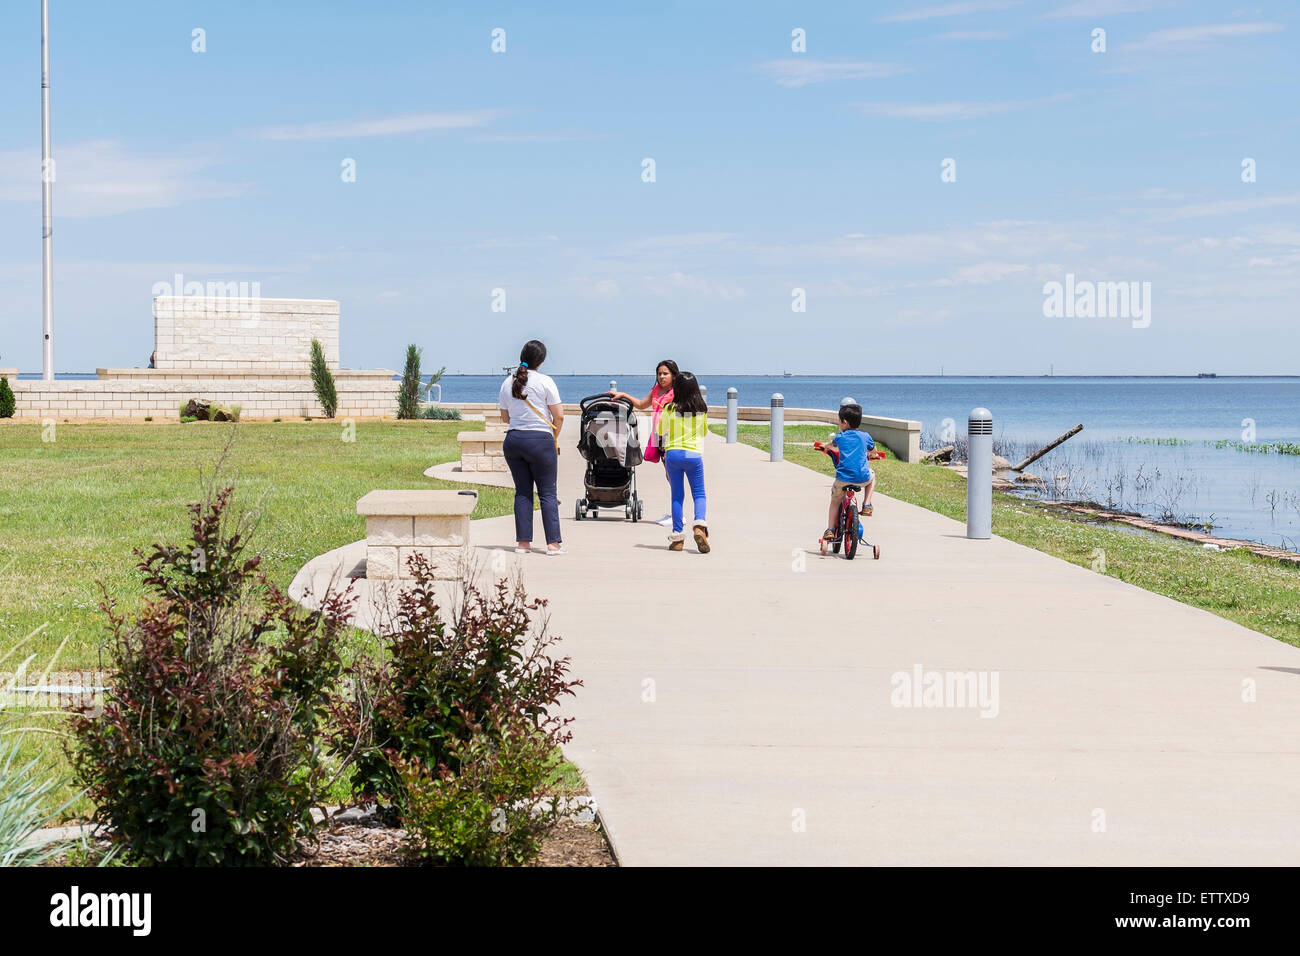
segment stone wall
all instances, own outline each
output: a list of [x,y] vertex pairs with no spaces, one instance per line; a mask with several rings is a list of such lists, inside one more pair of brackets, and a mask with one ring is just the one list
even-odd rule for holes
[[259,369],[304,372],[309,370],[311,339],[320,339],[330,369],[339,367],[339,302],[331,300],[277,299],[255,297],[161,296],[153,299],[155,330],[155,365],[157,370],[202,370]]
[[[323,416],[308,375],[244,370],[221,374],[139,369],[99,369],[99,380],[66,381],[10,380],[16,399],[16,419],[135,419],[178,420],[180,404],[194,398],[241,406],[241,417],[254,418]],[[337,417],[394,417],[398,385],[391,370],[334,370],[338,401]]]

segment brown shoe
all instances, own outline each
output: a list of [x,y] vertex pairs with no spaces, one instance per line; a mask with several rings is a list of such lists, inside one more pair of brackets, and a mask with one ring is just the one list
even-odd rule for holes
[[707,526],[703,524],[696,524],[693,530],[694,540],[700,553],[707,553],[711,550],[708,538]]
[[684,533],[673,533],[669,535],[669,541],[668,550],[678,552],[683,551],[684,543]]

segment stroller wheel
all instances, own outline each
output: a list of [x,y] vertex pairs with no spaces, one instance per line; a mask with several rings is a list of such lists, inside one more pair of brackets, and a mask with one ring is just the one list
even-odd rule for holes
[[575,502],[575,520],[582,521],[584,516],[583,501],[580,499]]

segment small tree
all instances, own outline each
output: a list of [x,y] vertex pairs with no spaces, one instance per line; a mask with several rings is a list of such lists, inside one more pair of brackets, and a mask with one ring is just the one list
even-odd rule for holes
[[314,390],[318,400],[327,418],[334,418],[338,404],[337,393],[334,378],[328,367],[321,342],[313,337],[311,348],[311,372]]
[[16,400],[13,392],[6,378],[0,377],[0,418],[10,418],[14,417],[16,408]]
[[420,416],[419,402],[423,388],[420,369],[422,350],[414,344],[410,344],[407,349],[404,370],[398,396],[397,419],[414,419]]

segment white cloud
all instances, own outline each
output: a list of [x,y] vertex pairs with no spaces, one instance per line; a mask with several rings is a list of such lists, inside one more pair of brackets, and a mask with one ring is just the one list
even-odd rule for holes
[[1222,215],[1295,204],[1300,203],[1300,194],[1292,194],[1236,200],[1227,200],[1183,206],[1172,210],[1159,218],[1165,221],[1174,221],[1205,216]]
[[[53,210],[58,218],[90,218],[141,210],[170,207],[195,199],[234,198],[252,192],[247,184],[221,181],[201,175],[202,170],[216,164],[210,157],[180,156],[144,156],[131,153],[124,144],[113,140],[97,140],[56,147],[53,153],[55,177],[53,185]],[[40,203],[41,193],[40,158],[36,150],[0,151],[0,201]]]
[[854,108],[866,116],[934,121],[967,120],[1016,111],[1061,102],[1070,98],[1075,94],[1056,94],[1051,96],[1027,100],[920,102],[863,102],[851,104]]
[[1255,257],[1249,260],[1248,265],[1252,268],[1288,268],[1292,266],[1300,265],[1300,250],[1275,256]]
[[764,62],[758,66],[761,71],[774,78],[779,85],[798,87],[810,84],[837,80],[886,78],[910,72],[908,68],[896,63],[859,61],[853,62],[842,62],[815,60],[799,57]]
[[576,294],[583,298],[598,301],[609,301],[619,297],[622,292],[618,282],[613,279],[574,278],[570,280],[574,288]]
[[669,253],[685,250],[696,250],[702,247],[724,247],[736,237],[731,233],[686,233],[684,234],[670,234],[646,237],[629,242],[627,246],[630,250],[641,252],[647,251]]
[[1048,18],[1087,18],[1143,12],[1169,5],[1161,0],[1077,0],[1044,15]]
[[1016,264],[1000,262],[987,262],[958,268],[951,275],[935,282],[935,285],[942,287],[973,284],[982,285],[1002,281],[1013,276],[1028,272],[1030,267],[1024,264]]
[[375,119],[323,122],[265,127],[255,131],[253,135],[260,139],[284,141],[312,141],[394,135],[435,130],[482,127],[488,125],[504,114],[499,110],[471,110],[405,114]]
[[902,11],[879,18],[877,22],[903,22],[969,14],[974,13],[1001,11],[1018,5],[1022,0],[967,0],[967,2],[958,2]]
[[733,282],[708,279],[683,273],[679,271],[660,276],[643,276],[643,282],[650,293],[663,297],[674,297],[684,294],[690,297],[714,298],[726,301],[732,301],[746,297],[746,290]]
[[951,31],[936,35],[931,39],[944,40],[973,40],[1000,39],[1009,36],[1009,32],[996,30],[970,30],[966,31]]
[[1157,31],[1121,47],[1119,51],[1127,53],[1183,53],[1200,51],[1210,48],[1220,41],[1238,37],[1264,35],[1282,31],[1284,27],[1281,23],[1265,22],[1250,22],[1173,28]]
[[953,314],[952,310],[944,308],[931,310],[913,309],[902,309],[883,323],[889,326],[924,327],[942,325]]
[[464,244],[461,248],[467,250],[494,248],[514,248],[534,246],[538,244],[545,244],[559,241],[559,236],[554,234],[545,234],[536,236],[504,237],[495,237]]
[[817,294],[833,297],[845,297],[854,298],[858,297],[873,298],[888,294],[888,290],[884,286],[878,285],[863,285],[857,281],[841,278],[834,278],[823,288],[817,288]]
[[606,134],[588,133],[577,131],[556,131],[552,132],[524,132],[483,134],[472,138],[476,141],[489,142],[571,142],[599,140],[606,138]]

